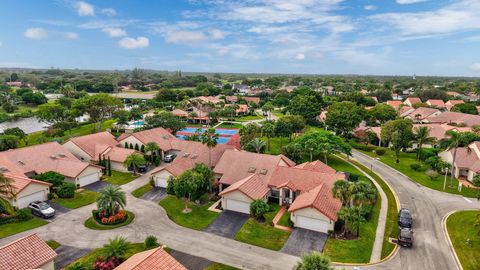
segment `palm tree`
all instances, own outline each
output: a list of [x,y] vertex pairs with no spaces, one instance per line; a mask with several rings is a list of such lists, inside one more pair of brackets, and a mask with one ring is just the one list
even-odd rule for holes
[[462,141],[464,136],[460,133],[452,130],[446,131],[446,135],[449,137],[443,141],[445,142],[448,151],[449,151],[453,149],[453,154],[451,166],[451,180],[450,187],[453,187],[453,182],[455,173],[454,169],[454,165],[456,160],[457,150],[460,145]]
[[416,156],[418,161],[420,157],[420,152],[424,143],[431,143],[435,141],[435,137],[430,137],[430,128],[426,126],[421,126],[419,127],[414,128],[414,141],[417,145],[417,151]]
[[13,215],[14,211],[13,207],[11,204],[6,198],[15,198],[14,188],[12,184],[12,180],[6,177],[2,174],[0,172],[0,209],[2,209],[8,213]]
[[134,175],[138,174],[137,173],[137,169],[138,167],[146,164],[146,162],[145,158],[141,155],[137,153],[131,153],[126,159],[123,164],[126,168],[128,168],[132,167],[133,169]]
[[111,185],[110,185],[99,191],[100,196],[97,199],[97,206],[100,211],[105,211],[108,216],[116,214],[121,207],[123,209],[126,205],[126,197],[125,192],[122,191],[120,187]]
[[113,258],[122,259],[127,253],[130,249],[130,242],[128,242],[126,238],[117,236],[117,237],[108,240],[108,244],[107,242],[103,247],[103,252],[106,257],[110,259]]
[[157,154],[158,154],[158,150],[161,150],[156,142],[148,142],[145,146],[145,150],[147,153],[150,152],[150,157],[152,164],[154,160],[154,153]]
[[350,222],[353,229],[354,227],[355,231],[356,229],[357,237],[359,237],[360,228],[361,224],[365,223],[367,221],[366,220],[363,214],[362,208],[360,206],[356,206],[351,208]]
[[343,229],[344,229],[342,234],[345,236],[347,235],[348,230],[350,227],[352,218],[353,218],[354,212],[353,208],[346,207],[342,207],[338,213],[338,217],[344,221],[344,225]]
[[265,146],[265,141],[262,140],[258,138],[256,138],[249,142],[249,144],[250,146],[255,149],[256,153],[261,153],[262,150]]
[[343,180],[339,180],[334,183],[334,185],[332,189],[333,197],[339,199],[345,207],[349,207],[351,205],[352,193],[352,185],[350,182]]
[[218,135],[213,128],[209,128],[202,133],[200,137],[201,142],[209,148],[209,165],[210,169],[212,167],[211,160],[211,151],[217,144]]
[[270,141],[273,136],[274,138],[275,132],[275,127],[273,123],[271,122],[265,122],[267,123],[263,124],[262,129],[263,135],[267,137],[267,148],[269,152],[270,150]]
[[314,251],[302,256],[301,260],[297,265],[296,269],[299,270],[334,270],[331,266],[329,258],[323,255],[319,252],[318,251]]
[[310,139],[305,142],[305,147],[308,152],[309,152],[310,156],[310,162],[314,161],[313,160],[313,153],[314,151],[317,147],[317,143],[314,139]]
[[355,202],[357,205],[361,206],[364,204],[372,204],[376,201],[377,195],[377,191],[375,187],[370,183],[365,181],[359,181],[353,185],[352,188],[352,198]]

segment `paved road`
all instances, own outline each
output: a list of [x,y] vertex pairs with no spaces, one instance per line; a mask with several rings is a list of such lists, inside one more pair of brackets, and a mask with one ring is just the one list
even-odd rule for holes
[[414,220],[415,243],[413,248],[401,248],[399,252],[394,258],[387,262],[381,264],[360,268],[363,269],[379,269],[428,270],[454,270],[458,268],[447,241],[442,225],[442,218],[452,211],[466,209],[479,208],[480,204],[477,200],[471,199],[466,199],[461,196],[449,194],[430,189],[420,185],[412,181],[407,177],[379,161],[358,152],[354,151],[353,158],[368,168],[372,167],[374,172],[390,184],[398,195],[401,206],[409,208],[412,212]]

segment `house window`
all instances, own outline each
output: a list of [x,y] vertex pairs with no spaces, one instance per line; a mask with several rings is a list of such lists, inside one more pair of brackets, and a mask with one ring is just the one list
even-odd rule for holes
[[270,197],[279,198],[279,191],[277,190],[271,190],[271,194]]

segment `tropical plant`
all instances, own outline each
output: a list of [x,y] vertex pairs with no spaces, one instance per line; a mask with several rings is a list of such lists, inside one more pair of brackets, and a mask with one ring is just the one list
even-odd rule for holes
[[146,250],[158,247],[159,246],[160,246],[156,237],[152,235],[148,235],[150,236],[147,236],[144,242],[144,249]]
[[217,144],[217,140],[219,136],[215,131],[215,129],[211,128],[209,128],[202,133],[200,138],[202,143],[203,144],[207,146],[209,150],[209,165],[210,169],[212,167],[211,160],[211,154],[212,148],[214,148]]
[[133,153],[128,156],[127,157],[123,164],[126,168],[128,168],[132,167],[134,175],[138,174],[137,173],[137,169],[138,167],[146,164],[146,162],[145,158],[141,155],[137,153]]
[[267,137],[267,150],[270,151],[270,144],[271,138],[275,136],[275,125],[271,122],[266,122],[262,127],[262,131],[263,135]]
[[12,184],[12,180],[6,177],[2,174],[0,174],[0,209],[2,209],[8,213],[9,214],[13,214],[14,212],[13,206],[11,204],[6,198],[15,198],[15,196],[14,189]]
[[256,138],[249,142],[249,146],[253,148],[254,149],[256,153],[261,153],[263,149],[265,146],[265,141],[261,139],[257,138]]
[[413,142],[417,143],[417,147],[416,156],[418,161],[420,157],[420,152],[422,148],[423,145],[427,143],[431,143],[435,141],[435,137],[430,137],[430,128],[426,126],[422,126],[414,128],[413,133]]
[[456,160],[458,147],[460,146],[464,139],[464,133],[457,132],[452,130],[450,130],[446,132],[447,138],[443,140],[443,144],[446,145],[447,150],[449,151],[453,149],[453,152],[451,166],[451,176],[450,187],[453,187],[453,182],[455,173],[454,168],[455,170],[454,165]]
[[154,158],[157,153],[160,149],[157,143],[155,142],[149,142],[145,145],[145,149],[144,147],[146,153],[150,153],[150,158],[152,163],[154,162]]
[[400,151],[408,146],[413,136],[412,129],[413,125],[410,119],[398,119],[389,121],[382,126],[381,137],[384,142],[389,143],[392,150],[394,151],[396,159],[396,163],[400,163]]
[[124,191],[122,191],[120,187],[110,185],[99,191],[100,196],[97,199],[97,206],[100,211],[104,211],[108,217],[115,214],[122,208],[123,209],[126,205],[126,196]]
[[299,270],[334,270],[331,266],[329,258],[316,251],[313,251],[303,256],[302,256],[301,260],[297,265],[296,269]]
[[374,204],[377,198],[377,191],[375,187],[370,182],[364,181],[359,181],[355,183],[354,183],[351,190],[352,190],[352,198],[355,204],[361,206],[364,204]]
[[334,198],[336,198],[340,200],[345,207],[349,207],[349,205],[351,205],[352,194],[352,190],[353,184],[350,182],[343,180],[339,180],[334,183],[332,190],[332,191]]
[[108,240],[108,241],[103,247],[103,253],[108,259],[115,258],[119,259],[123,259],[124,257],[130,249],[130,243],[126,238],[117,236],[117,237]]
[[258,220],[260,220],[264,218],[264,214],[270,211],[270,208],[268,204],[264,201],[260,199],[256,199],[258,200],[254,200],[250,205],[250,214]]

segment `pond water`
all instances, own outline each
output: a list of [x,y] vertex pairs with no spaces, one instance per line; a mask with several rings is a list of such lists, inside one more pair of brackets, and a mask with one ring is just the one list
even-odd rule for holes
[[47,124],[42,122],[39,122],[37,118],[35,117],[31,117],[29,118],[20,118],[16,120],[12,121],[8,121],[1,123],[0,124],[0,132],[3,132],[5,129],[10,128],[18,127],[23,130],[27,134],[39,131],[46,130]]

